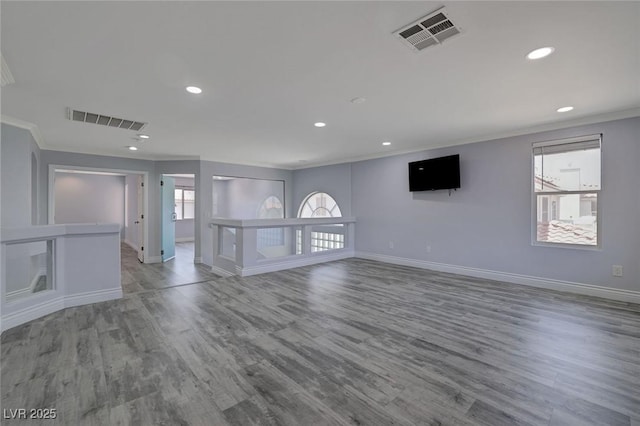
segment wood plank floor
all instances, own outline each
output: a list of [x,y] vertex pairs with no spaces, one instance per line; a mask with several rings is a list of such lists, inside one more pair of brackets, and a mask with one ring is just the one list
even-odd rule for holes
[[[59,418],[49,424],[82,425],[486,425],[640,425],[640,306],[356,259],[347,260],[245,278],[219,278],[197,284],[168,287],[151,283],[130,287],[125,299],[69,309],[6,331],[1,338],[2,408],[57,408]],[[132,276],[137,273],[133,264],[124,267]],[[4,421],[8,424],[30,424],[26,421]]]
[[176,257],[164,263],[142,264],[137,260],[137,252],[125,244],[121,244],[121,262],[122,270],[121,277],[122,285],[124,293],[133,293],[164,288],[216,279],[220,277],[211,272],[209,267],[199,264],[194,264],[194,254],[193,243],[175,243]]

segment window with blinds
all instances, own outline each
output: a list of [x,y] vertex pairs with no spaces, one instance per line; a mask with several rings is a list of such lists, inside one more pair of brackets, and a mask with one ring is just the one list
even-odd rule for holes
[[598,200],[601,189],[601,134],[533,144],[533,201],[535,222],[534,227],[534,243],[571,246],[599,246],[599,227],[600,220]]

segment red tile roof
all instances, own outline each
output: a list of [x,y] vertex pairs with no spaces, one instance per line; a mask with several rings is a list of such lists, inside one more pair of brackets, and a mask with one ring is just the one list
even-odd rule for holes
[[596,234],[592,231],[586,230],[576,225],[555,220],[548,223],[537,223],[537,229],[538,241],[570,244],[593,245],[597,244]]

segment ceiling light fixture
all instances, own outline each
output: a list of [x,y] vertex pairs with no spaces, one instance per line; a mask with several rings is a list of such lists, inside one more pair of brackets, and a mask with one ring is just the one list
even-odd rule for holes
[[559,108],[556,111],[560,113],[572,111],[575,108],[572,106],[567,106]]
[[391,145],[391,142],[387,141],[383,142],[382,143],[383,146],[387,146]]
[[148,139],[151,137],[145,134],[138,134],[137,136],[141,139]]
[[326,125],[326,123],[322,122],[318,122],[314,123],[314,126],[320,128],[325,127]]
[[188,86],[187,88],[186,86],[186,91],[193,94],[198,94],[202,93],[202,89],[198,87],[194,86]]
[[366,100],[366,98],[361,97],[357,97],[350,100],[350,102],[354,104],[361,104],[365,102]]
[[526,57],[531,60],[535,60],[543,58],[548,56],[556,50],[552,47],[543,47],[534,50],[528,53]]
[[137,151],[138,149],[137,147],[133,146],[128,146],[128,149],[132,151]]

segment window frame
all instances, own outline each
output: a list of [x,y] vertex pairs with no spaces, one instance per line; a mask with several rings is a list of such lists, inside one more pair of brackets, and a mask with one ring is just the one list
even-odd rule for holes
[[[300,204],[298,209],[297,216],[299,218],[303,218],[302,214],[304,207],[308,204],[310,199],[315,196],[319,194],[323,194],[329,197],[335,204],[333,208],[329,210],[325,207],[322,207],[331,214],[327,217],[342,217],[342,211],[340,208],[338,203],[335,198],[328,193],[323,191],[315,191],[308,194],[303,200]],[[335,216],[331,213],[337,208],[339,215]],[[319,209],[320,208],[312,209],[312,213]],[[309,216],[310,219],[315,216]]]
[[[602,251],[602,196],[604,187],[603,182],[603,136],[602,133],[562,139],[537,142],[532,143],[531,148],[531,166],[530,175],[531,187],[530,191],[531,195],[531,218],[530,222],[531,228],[531,245],[538,247],[548,247],[578,250],[597,251]],[[563,191],[542,191],[536,192],[535,171],[535,149],[547,146],[562,145],[589,141],[598,140],[600,153],[600,188],[597,190],[591,189],[585,190]],[[594,192],[597,196],[596,211],[596,245],[562,243],[545,241],[539,241],[537,237],[537,217],[538,209],[537,196],[566,195],[578,195],[593,194]],[[549,199],[548,212],[550,217],[552,213],[552,201]]]
[[[195,210],[195,203],[196,195],[194,187],[184,186],[180,186],[176,185],[174,189],[174,193],[180,189],[182,196],[180,200],[182,211],[181,218],[175,220],[179,221],[188,220],[195,220],[196,213]],[[189,218],[185,218],[184,215],[185,210],[184,207],[185,203],[184,192],[185,190],[189,191],[193,191],[194,195],[194,201],[193,199],[194,207],[194,213],[193,217]],[[177,207],[178,200],[174,196],[174,203]]]
[[[310,245],[311,253],[334,250],[344,249],[346,241],[346,234],[337,234],[329,232],[315,231],[310,232]],[[319,207],[312,210],[312,215],[319,208],[323,208],[329,212],[331,218],[342,217],[342,212],[336,199],[328,193],[323,191],[313,191],[306,196],[300,204],[298,209],[297,218],[314,218],[314,216],[307,217],[302,215],[305,207],[311,198],[319,194],[324,194],[334,202],[334,207],[330,210],[325,207]],[[302,254],[302,246],[303,234],[301,229],[296,231],[295,235],[296,247],[296,255]],[[335,216],[331,214],[336,208],[339,215]],[[333,235],[341,236],[334,239]],[[339,224],[338,226],[343,226],[343,224]]]

